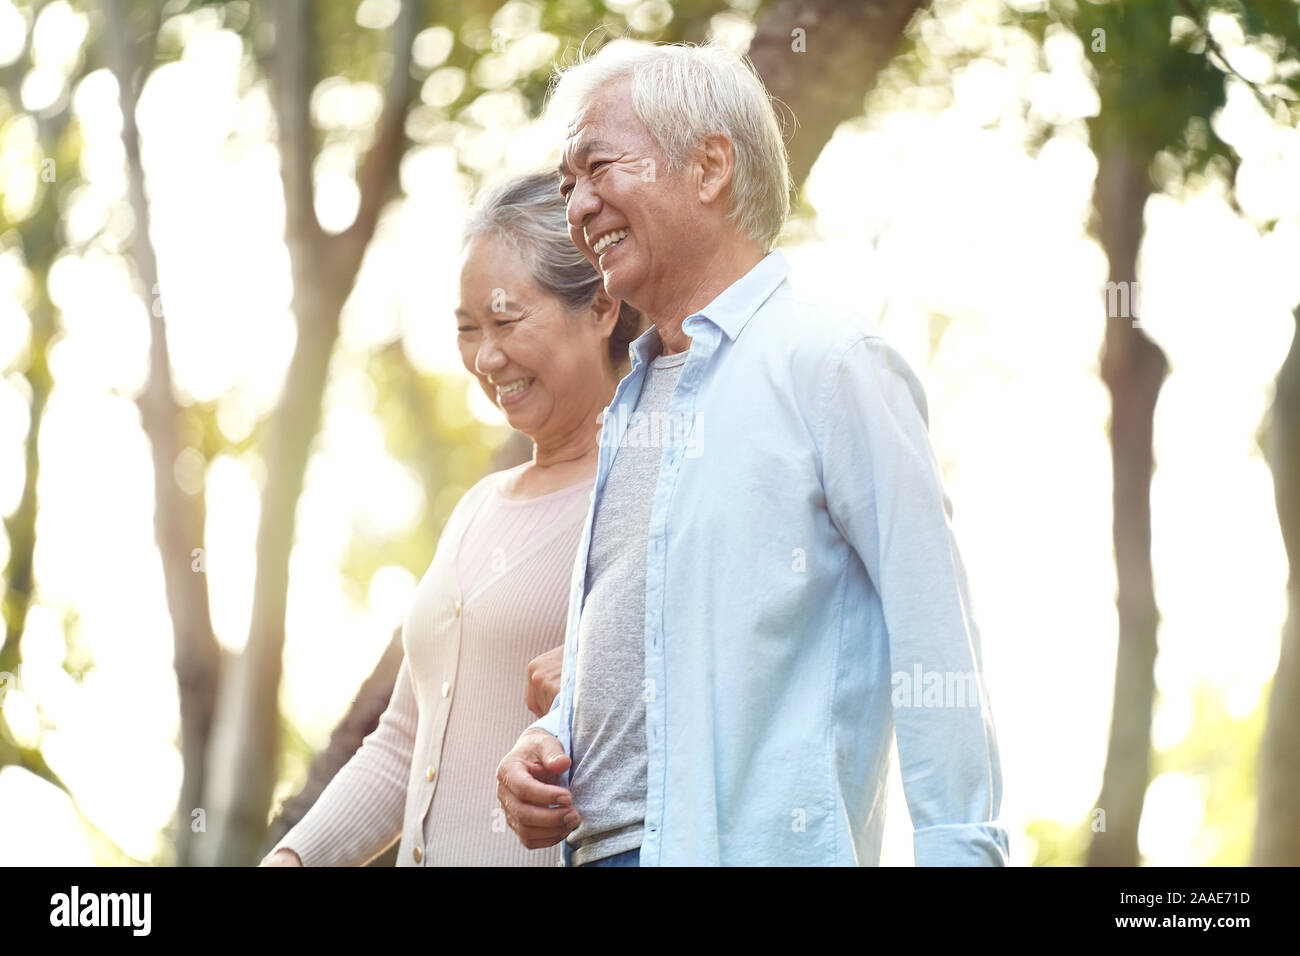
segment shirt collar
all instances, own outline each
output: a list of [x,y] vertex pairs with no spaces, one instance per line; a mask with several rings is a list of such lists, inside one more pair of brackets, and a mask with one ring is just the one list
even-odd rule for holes
[[790,271],[789,263],[779,249],[769,253],[747,273],[731,285],[709,304],[683,323],[683,329],[698,315],[716,324],[733,342],[737,338],[751,317],[785,279]]
[[[688,317],[683,324],[683,329],[689,331],[698,318],[706,319],[716,325],[733,341],[737,338],[751,317],[786,278],[791,270],[789,264],[781,250],[774,250],[769,253],[747,273],[733,283],[704,308]],[[646,363],[661,353],[661,345],[656,328],[652,326],[629,345],[629,353],[634,365]]]

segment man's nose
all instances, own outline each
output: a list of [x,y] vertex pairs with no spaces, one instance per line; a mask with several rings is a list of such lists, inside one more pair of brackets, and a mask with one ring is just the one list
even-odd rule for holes
[[586,222],[599,209],[599,200],[594,191],[587,185],[580,181],[574,184],[570,192],[566,213],[569,225],[575,231],[575,235],[581,236]]

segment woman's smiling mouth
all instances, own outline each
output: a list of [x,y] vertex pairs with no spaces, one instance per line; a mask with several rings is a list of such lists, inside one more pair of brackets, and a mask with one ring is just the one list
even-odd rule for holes
[[515,380],[509,383],[497,385],[496,390],[499,403],[503,405],[512,404],[520,400],[525,393],[529,390],[535,381],[535,377],[528,377]]

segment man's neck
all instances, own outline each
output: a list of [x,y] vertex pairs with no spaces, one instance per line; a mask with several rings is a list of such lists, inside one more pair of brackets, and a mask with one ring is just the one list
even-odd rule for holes
[[670,297],[663,305],[653,305],[642,310],[656,328],[663,346],[662,354],[667,355],[685,351],[690,347],[690,337],[683,332],[682,326],[685,319],[702,309],[733,284],[749,272],[766,256],[756,244],[749,242],[737,242],[728,247],[720,247],[692,268],[688,276],[673,281]]

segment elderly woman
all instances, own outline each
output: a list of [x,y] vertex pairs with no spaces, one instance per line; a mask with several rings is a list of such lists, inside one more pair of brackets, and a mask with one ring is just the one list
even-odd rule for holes
[[457,318],[462,362],[511,424],[535,442],[531,462],[484,477],[458,502],[443,531],[433,560],[419,586],[403,625],[404,658],[390,704],[375,729],[302,820],[286,834],[262,865],[362,865],[400,838],[398,865],[556,865],[559,851],[525,849],[509,830],[497,803],[495,773],[500,757],[531,719],[524,695],[538,714],[550,706],[529,683],[529,662],[545,654],[557,676],[566,620],[568,586],[597,468],[599,418],[625,368],[629,343],[639,331],[639,313],[606,295],[598,274],[571,242],[553,172],[515,178],[484,198],[467,228]]

